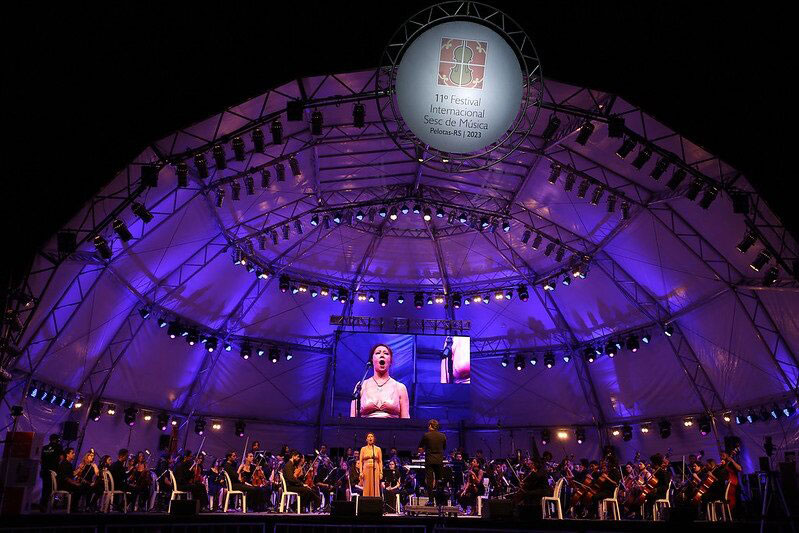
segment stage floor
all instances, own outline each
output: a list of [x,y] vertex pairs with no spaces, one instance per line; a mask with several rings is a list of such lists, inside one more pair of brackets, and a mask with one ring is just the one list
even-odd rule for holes
[[[412,517],[401,515],[385,515],[381,517],[334,517],[326,514],[312,515],[231,512],[227,513],[203,513],[193,516],[173,516],[157,513],[44,515],[36,514],[1,518],[0,531],[41,532],[67,530],[73,533],[84,532],[102,533],[145,532],[173,533],[192,531],[204,532],[269,533],[368,533],[387,530],[392,533],[499,532],[567,531],[572,532],[613,532],[658,531],[662,532],[715,531],[746,532],[759,530],[759,522],[710,523],[701,521],[676,523],[629,520],[617,521],[582,520],[544,520],[494,519],[461,516],[456,518],[438,517]],[[788,524],[773,523],[766,526],[766,532],[790,531]]]

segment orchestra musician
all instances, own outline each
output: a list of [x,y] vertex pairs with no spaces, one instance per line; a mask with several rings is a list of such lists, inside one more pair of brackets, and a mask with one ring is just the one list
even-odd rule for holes
[[484,494],[484,487],[483,483],[484,473],[476,459],[471,459],[469,470],[465,474],[465,480],[459,494],[459,501],[462,508],[467,510],[472,514],[476,514],[477,510],[477,498]]
[[269,489],[261,466],[254,465],[254,453],[251,451],[246,454],[242,463],[237,470],[236,482],[233,483],[234,490],[239,490],[246,493],[248,501],[256,512],[260,512],[264,510],[267,499],[267,493]]
[[[183,460],[174,468],[174,474],[178,490],[192,493],[192,499],[200,500],[202,509],[207,509],[208,505],[208,496],[206,488],[201,476],[202,466],[202,459],[197,462],[189,449],[184,452]],[[201,453],[200,458],[205,457]]]
[[127,463],[129,452],[126,448],[123,448],[118,451],[117,460],[113,463],[109,469],[110,472],[114,481],[115,490],[128,491],[128,480]]
[[78,502],[81,496],[87,493],[85,487],[76,477],[76,471],[72,464],[75,459],[75,449],[69,446],[64,452],[63,458],[58,467],[57,476],[57,485],[59,490],[66,490],[72,494],[71,504],[73,512],[77,508]]
[[131,504],[134,509],[146,509],[150,496],[152,488],[152,479],[150,470],[148,467],[148,458],[146,454],[140,451],[136,455],[133,465],[127,479],[127,483],[128,489],[131,494]]
[[394,509],[397,494],[399,493],[402,482],[400,472],[395,461],[391,459],[388,464],[388,468],[383,473],[383,486],[385,493],[385,499],[386,505],[390,507],[395,512],[399,512],[399,509]]
[[98,467],[94,462],[96,455],[95,450],[90,448],[88,452],[84,455],[83,459],[75,471],[75,478],[81,485],[83,494],[86,496],[86,508],[93,508],[96,503],[96,498],[98,495],[98,485],[100,485],[99,495],[102,493],[102,480],[100,477],[100,472]]
[[741,465],[736,461],[735,457],[741,449],[735,445],[726,449],[721,454],[721,463],[726,467],[727,473],[727,479],[728,483],[731,487],[728,498],[728,502],[731,513],[734,512],[738,498],[738,494],[740,489],[739,482],[739,474],[742,470]]
[[[290,459],[283,467],[283,476],[288,490],[299,494],[301,501],[309,505],[311,509],[318,508],[321,503],[321,499],[317,491],[315,491],[303,484],[302,472],[300,467],[301,455],[298,451],[292,450],[289,455]],[[300,475],[298,477],[298,470]]]
[[350,417],[358,416],[372,418],[410,418],[409,409],[409,398],[406,386],[392,378],[389,373],[393,357],[393,352],[389,346],[382,344],[378,344],[371,349],[370,356],[374,372],[371,378],[362,382],[360,392],[360,412],[356,414],[356,399],[351,402]]

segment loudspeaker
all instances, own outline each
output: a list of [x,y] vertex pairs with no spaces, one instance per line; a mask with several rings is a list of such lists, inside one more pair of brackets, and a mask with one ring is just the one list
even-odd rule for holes
[[513,518],[513,510],[514,504],[512,500],[496,499],[489,499],[484,501],[483,510],[483,517],[489,519],[504,519]]
[[76,421],[68,420],[63,423],[62,438],[64,441],[69,442],[77,440],[78,436],[79,427],[79,423]]
[[171,503],[171,510],[169,514],[177,516],[193,516],[199,514],[200,506],[200,500],[173,500]]
[[383,499],[379,497],[359,497],[357,507],[358,505],[358,516],[378,517],[383,515]]
[[331,516],[342,517],[355,517],[355,501],[337,500],[333,500],[331,503]]
[[171,436],[168,434],[162,434],[160,435],[159,436],[158,445],[158,449],[159,451],[168,449],[169,447]]

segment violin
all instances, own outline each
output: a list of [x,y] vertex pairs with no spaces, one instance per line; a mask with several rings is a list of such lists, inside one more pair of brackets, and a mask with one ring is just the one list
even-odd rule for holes
[[300,454],[300,459],[296,466],[295,465],[294,473],[294,477],[298,480],[302,479],[303,477],[303,467],[305,460],[304,456]]
[[720,480],[721,472],[726,469],[724,463],[716,466],[713,470],[709,470],[706,476],[698,486],[691,501],[694,504],[701,504],[702,499],[716,482]]
[[258,465],[254,469],[251,480],[252,485],[255,487],[265,487],[267,484],[267,482],[262,466]]

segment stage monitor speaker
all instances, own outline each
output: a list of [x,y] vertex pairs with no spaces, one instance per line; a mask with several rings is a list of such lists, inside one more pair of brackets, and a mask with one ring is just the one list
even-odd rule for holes
[[366,497],[360,496],[357,505],[358,510],[357,512],[358,516],[375,517],[382,516],[384,503],[382,498],[378,497]]
[[200,513],[200,499],[196,500],[173,500],[171,503],[171,507],[170,514],[177,516],[194,516]]
[[496,499],[489,499],[484,501],[483,508],[483,517],[489,519],[508,519],[513,517],[514,504],[512,500]]
[[167,450],[169,447],[171,437],[169,434],[163,434],[159,435],[158,446],[158,451]]
[[331,503],[331,516],[338,517],[355,517],[355,501],[337,500],[333,500]]
[[64,441],[69,442],[75,441],[78,437],[79,425],[78,421],[66,420],[63,425],[62,437]]

